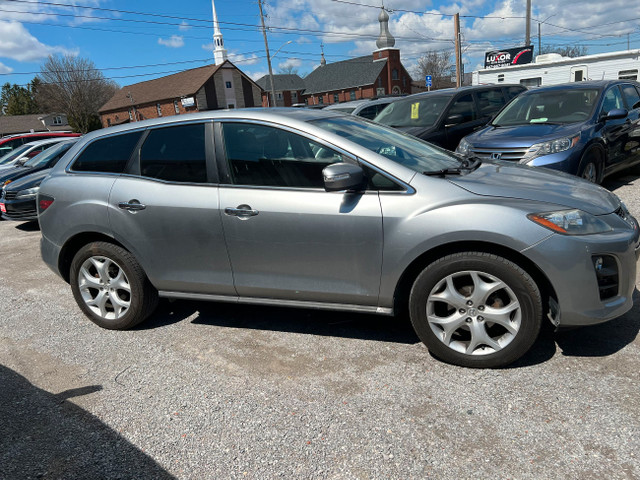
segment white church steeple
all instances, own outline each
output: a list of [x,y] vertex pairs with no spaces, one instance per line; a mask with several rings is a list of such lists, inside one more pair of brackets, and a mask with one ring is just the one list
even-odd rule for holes
[[213,39],[214,49],[213,51],[215,63],[217,66],[227,60],[227,52],[225,48],[221,31],[220,32],[218,21],[214,0],[212,0],[213,23],[214,29]]

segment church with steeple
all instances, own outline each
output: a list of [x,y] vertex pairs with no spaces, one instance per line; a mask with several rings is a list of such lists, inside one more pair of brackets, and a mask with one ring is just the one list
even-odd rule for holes
[[[369,55],[338,62],[329,63],[325,61],[323,49],[321,54],[320,65],[304,78],[294,75],[274,75],[274,83],[278,106],[289,106],[296,103],[305,103],[309,105],[325,105],[342,102],[391,95],[412,94],[412,79],[400,61],[400,50],[395,47],[395,40],[389,30],[389,15],[383,5],[378,16],[380,31],[376,44],[377,49]],[[268,76],[264,76],[256,82],[264,89],[262,105],[268,107]]]

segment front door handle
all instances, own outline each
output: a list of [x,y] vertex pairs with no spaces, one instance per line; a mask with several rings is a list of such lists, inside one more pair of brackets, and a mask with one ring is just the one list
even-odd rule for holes
[[229,216],[236,216],[242,219],[258,215],[260,211],[252,209],[249,205],[243,204],[233,208],[228,207],[224,209],[224,213]]
[[143,210],[147,207],[138,200],[136,199],[132,199],[127,202],[119,202],[118,205],[119,208],[125,210],[131,211],[133,212]]

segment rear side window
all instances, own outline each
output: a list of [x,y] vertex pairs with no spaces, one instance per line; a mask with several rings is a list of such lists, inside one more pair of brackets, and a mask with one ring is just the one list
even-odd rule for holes
[[121,173],[123,172],[142,133],[143,132],[139,131],[112,136],[96,140],[87,146],[76,160],[72,166],[72,171],[96,172],[111,173]]
[[207,183],[205,143],[205,124],[190,124],[156,129],[151,130],[145,141],[140,153],[140,172],[142,176],[167,181],[193,183]]
[[505,87],[504,90],[507,97],[507,101],[517,96],[525,90],[527,90],[521,87],[516,87],[512,86],[510,87]]
[[461,115],[462,119],[462,122],[467,122],[472,121],[477,119],[478,117],[472,95],[471,94],[467,94],[455,100],[448,113],[449,117],[456,115]]

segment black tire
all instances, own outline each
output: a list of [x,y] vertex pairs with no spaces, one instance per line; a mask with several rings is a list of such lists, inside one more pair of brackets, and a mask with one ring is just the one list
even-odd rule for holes
[[[443,257],[426,267],[416,279],[411,290],[409,304],[411,322],[418,336],[434,356],[446,362],[460,366],[476,368],[497,368],[511,364],[527,352],[536,340],[542,323],[542,304],[540,291],[531,276],[516,264],[500,256],[482,252],[462,252]],[[490,286],[496,290],[485,297],[479,287],[476,297],[475,282]],[[453,319],[449,334],[440,325],[440,319]],[[474,305],[469,305],[472,299],[483,298]],[[509,314],[500,311],[514,309]],[[478,342],[485,337],[488,343]],[[428,312],[432,321],[428,321]]]
[[603,167],[601,155],[594,150],[590,150],[585,153],[581,159],[577,175],[586,180],[596,184],[600,184],[603,178]]
[[[76,254],[71,264],[70,281],[73,294],[81,310],[95,323],[101,327],[114,330],[125,330],[136,326],[152,314],[158,304],[158,294],[156,289],[152,286],[141,267],[131,253],[119,246],[106,242],[93,242],[82,247]],[[96,265],[102,266],[103,274],[101,274]],[[103,305],[88,305],[95,302]],[[121,278],[120,273],[124,274]]]

